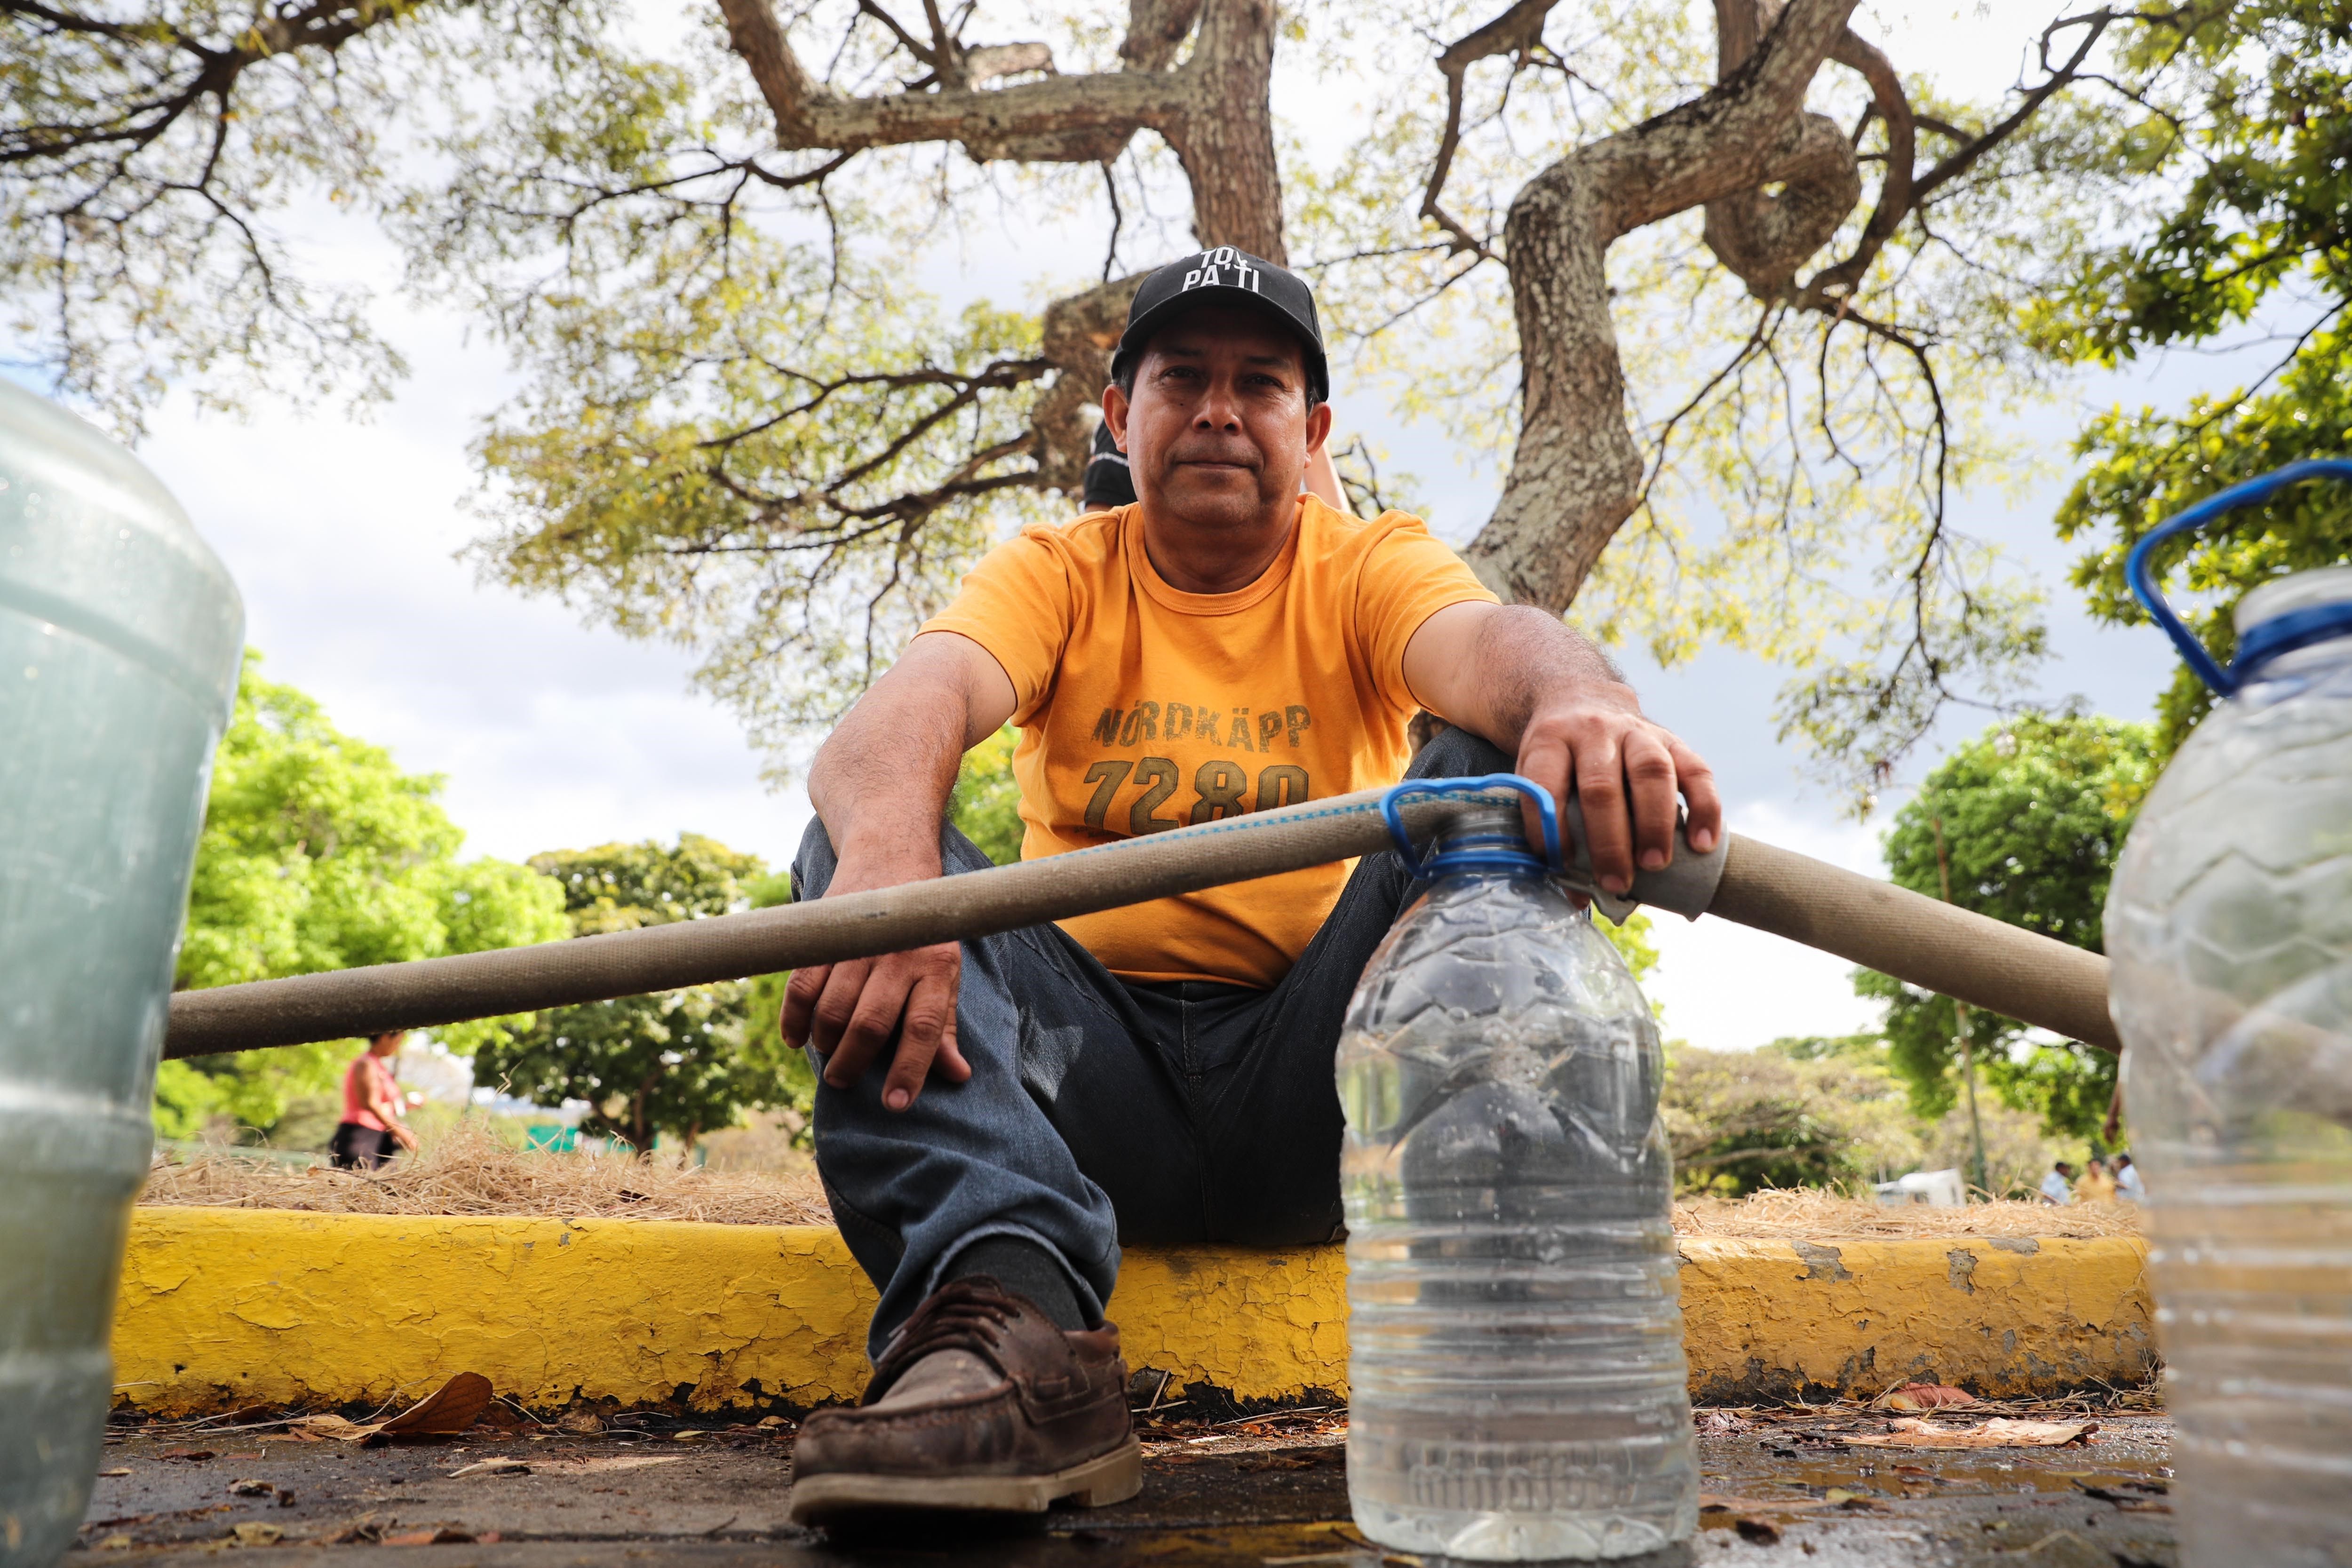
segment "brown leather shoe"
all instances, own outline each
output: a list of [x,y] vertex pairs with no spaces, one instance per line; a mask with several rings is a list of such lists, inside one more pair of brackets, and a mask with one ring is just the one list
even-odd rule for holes
[[887,1343],[859,1408],[818,1411],[805,1421],[796,1444],[789,1516],[795,1524],[899,1510],[1039,1512],[1066,1499],[1086,1508],[1124,1501],[1141,1489],[1140,1453],[1127,1404],[1127,1372],[1115,1327],[1066,1333],[1026,1300],[1004,1290],[993,1279],[975,1277],[953,1280],[928,1298]]

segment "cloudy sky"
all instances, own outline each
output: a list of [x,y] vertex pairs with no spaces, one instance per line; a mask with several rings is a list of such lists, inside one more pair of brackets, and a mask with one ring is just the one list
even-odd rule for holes
[[[446,805],[477,852],[518,858],[541,849],[698,831],[782,864],[807,818],[802,792],[769,793],[733,720],[690,689],[686,652],[586,628],[562,605],[479,585],[457,553],[483,525],[468,509],[467,443],[514,386],[501,354],[468,335],[462,319],[387,299],[383,322],[415,367],[394,404],[356,423],[334,410],[264,405],[243,424],[167,405],[142,449],[236,575],[268,674],[316,694],[345,730],[391,748],[403,766],[447,775]],[[2047,521],[2066,480],[2065,446],[2084,406],[2115,401],[2170,403],[2235,369],[2210,358],[2143,368],[2129,378],[2086,383],[2070,401],[2031,414],[2027,427],[2052,470],[2013,503],[1966,494],[1956,510],[1966,531],[2000,541],[2049,583],[2055,647],[2045,690],[2139,718],[2171,668],[2159,637],[2096,627],[2081,614]],[[1671,674],[1633,667],[1651,710],[1696,742],[1722,773],[1736,829],[1874,874],[1885,812],[1867,825],[1841,819],[1834,801],[1801,780],[1793,750],[1775,742],[1768,715],[1781,673],[1738,655],[1713,654]],[[1664,918],[1657,993],[1671,1033],[1711,1048],[1744,1048],[1785,1034],[1843,1031],[1869,1022],[1840,961],[1738,927]],[[1948,89],[1982,93],[2009,80],[2037,7],[2002,5],[1887,11],[1877,26],[1904,33],[1906,59],[1941,61]],[[1342,425],[1371,431],[1463,524],[1483,517],[1492,488],[1458,471],[1434,439],[1345,397],[1336,398]],[[930,282],[944,293],[1022,298],[1037,269],[1035,236],[980,235]],[[311,259],[347,276],[389,282],[393,258],[359,224],[318,230]],[[1347,96],[1350,83],[1310,89]]]

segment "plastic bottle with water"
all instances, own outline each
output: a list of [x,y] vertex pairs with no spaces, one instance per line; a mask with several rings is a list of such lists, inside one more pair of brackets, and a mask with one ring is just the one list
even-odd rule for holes
[[243,609],[225,570],[163,487],[129,453],[76,417],[0,378],[0,1568],[48,1568],[70,1549],[93,1490],[114,1384],[108,1340],[133,1203],[148,1173],[153,1084],[214,749],[228,719],[239,666]]
[[2119,862],[2105,914],[2113,1013],[2126,1045],[2124,1070],[2132,1152],[2148,1184],[2150,1257],[2169,1409],[2177,1423],[2176,1497],[2185,1562],[2210,1568],[2300,1568],[2352,1562],[2352,567],[2288,576],[2249,594],[2236,611],[2240,654],[2229,671],[2218,669],[2153,591],[2147,552],[2163,539],[2319,472],[2352,479],[2352,463],[2300,466],[2225,493],[2150,534],[2130,560],[2134,587],[2222,699],[2184,744],[2146,801]]
[[[1366,968],[1345,1024],[1336,1068],[1347,1123],[1342,1177],[1349,1227],[1350,1399],[1348,1475],[1354,1521],[1370,1540],[1401,1551],[1491,1561],[1627,1557],[1688,1537],[1696,1526],[1697,1490],[1670,1209],[1671,1165],[1657,1112],[1664,1062],[1654,1018],[1620,955],[1529,852],[1514,800],[1466,806],[1433,844],[1427,893],[1402,917]],[[1534,794],[1544,807],[1552,865],[1559,863],[1549,798],[1522,779],[1496,777],[1403,789],[1493,801],[1505,784]]]

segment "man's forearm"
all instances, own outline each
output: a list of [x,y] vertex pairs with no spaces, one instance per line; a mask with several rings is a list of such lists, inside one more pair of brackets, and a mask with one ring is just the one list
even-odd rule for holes
[[947,701],[912,681],[886,678],[859,700],[821,749],[808,775],[812,803],[833,840],[836,854],[845,857],[878,848],[889,857],[912,857],[936,866],[940,825],[953,788],[966,737],[967,711],[961,697]]
[[1467,715],[1468,726],[1507,752],[1516,752],[1533,717],[1549,703],[1571,697],[1621,706],[1630,712],[1639,712],[1638,699],[1614,665],[1590,641],[1551,616],[1531,606],[1505,606],[1480,624],[1471,659],[1476,677],[1469,685],[1480,711]]

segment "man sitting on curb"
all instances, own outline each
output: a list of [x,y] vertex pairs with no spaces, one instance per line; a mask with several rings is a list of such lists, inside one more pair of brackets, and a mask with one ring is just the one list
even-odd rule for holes
[[[1504,607],[1419,520],[1396,512],[1361,521],[1300,493],[1303,468],[1329,429],[1328,369],[1311,291],[1293,273],[1223,247],[1158,270],[1138,291],[1102,402],[1140,500],[1058,528],[1033,527],[991,552],[827,740],[808,775],[816,814],[793,870],[797,898],[845,894],[985,868],[990,862],[943,818],[961,752],[1013,721],[1026,858],[1396,782],[1517,769],[1560,796],[1580,793],[1596,875],[1615,891],[1671,858],[1680,792],[1695,850],[1711,847],[1721,822],[1709,771],[1680,741],[1643,717],[1633,694],[1595,649],[1541,610]],[[861,1408],[813,1415],[798,1440],[792,1510],[799,1521],[892,1506],[1039,1510],[1059,1498],[1098,1506],[1133,1495],[1141,1475],[1109,1302],[1123,1244],[1328,1242],[1341,1226],[1334,1053],[1344,1009],[1369,956],[1415,891],[1391,853],[1002,934],[795,973],[782,1027],[819,1058],[815,1157],[842,1236],[882,1296],[868,1339],[877,1371]],[[1424,707],[1454,725],[1409,758],[1406,725]]]

